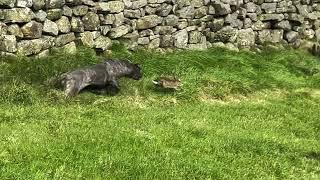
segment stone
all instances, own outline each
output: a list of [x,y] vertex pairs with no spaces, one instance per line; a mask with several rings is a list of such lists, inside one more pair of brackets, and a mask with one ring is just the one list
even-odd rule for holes
[[272,21],[270,20],[277,21],[282,21],[284,19],[284,15],[282,14],[262,14],[259,19],[262,21]]
[[97,3],[98,5],[97,4],[97,9],[101,11],[104,11],[112,13],[119,13],[123,11],[124,9],[124,3],[120,1],[111,1],[107,2],[101,2]]
[[145,13],[149,15],[153,15],[156,14],[157,8],[149,7],[151,6],[146,6],[145,9]]
[[94,38],[92,33],[90,32],[86,32],[78,34],[81,36],[77,38],[77,42],[82,45],[88,47],[92,48],[94,45]]
[[160,16],[164,17],[168,16],[171,12],[173,8],[173,6],[169,4],[163,3],[164,4],[160,4],[162,5],[156,9],[156,14]]
[[138,37],[139,39],[139,35],[138,31],[134,31],[131,33],[129,33],[123,36],[123,38],[132,40],[133,41],[137,41]]
[[32,6],[34,10],[39,10],[44,9],[44,8],[46,4],[45,2],[47,1],[44,0],[33,0],[33,5]]
[[255,45],[255,34],[253,30],[249,28],[250,29],[242,29],[238,31],[237,39],[237,43],[238,47],[245,48],[249,48]]
[[190,3],[190,5],[197,8],[203,6],[204,4],[203,0],[191,0]]
[[39,22],[44,22],[46,20],[47,14],[45,11],[41,10],[39,10],[39,11],[35,13],[35,20]]
[[163,35],[166,34],[171,34],[177,30],[171,26],[156,26],[154,30],[154,33],[157,34]]
[[295,42],[298,38],[299,40],[299,33],[294,31],[290,31],[285,34],[285,39],[290,43]]
[[44,43],[42,39],[35,39],[33,40],[24,40],[17,43],[17,50],[18,54],[24,55],[26,56],[30,55],[37,54],[43,49],[43,43]]
[[279,29],[283,29],[287,31],[290,31],[292,28],[290,22],[287,20],[283,21],[282,21],[275,24],[275,27]]
[[2,6],[12,8],[15,6],[16,0],[1,0],[0,2],[0,6]]
[[56,22],[59,32],[64,33],[69,33],[71,29],[71,25],[68,18],[66,16],[62,16],[61,19],[60,19],[57,21]]
[[110,48],[112,44],[112,42],[109,38],[104,36],[101,36],[97,38],[94,42],[94,47],[97,49],[106,50]]
[[77,48],[75,42],[71,42],[59,48],[61,50],[66,53],[71,54],[75,54],[77,52]]
[[231,13],[231,9],[229,4],[219,3],[215,3],[214,5],[213,3],[214,10],[215,8],[215,13],[218,15],[226,15],[230,13]]
[[137,1],[133,1],[131,7],[133,9],[138,9],[144,7],[148,4],[147,0],[135,0]]
[[258,17],[256,13],[247,13],[247,17],[248,17],[253,21],[255,22],[258,21]]
[[130,26],[125,25],[121,25],[121,26],[114,28],[113,27],[110,31],[110,38],[114,39],[117,38],[121,37],[128,33],[130,30]]
[[43,30],[44,33],[55,36],[58,35],[59,30],[57,24],[53,22],[52,21],[47,19],[44,23]]
[[238,20],[237,22],[238,14],[236,13],[231,13],[233,14],[229,14],[225,17],[225,21],[224,21],[226,25],[228,25],[232,27],[238,27]]
[[284,31],[282,30],[269,30],[265,29],[263,30],[258,32],[258,42],[263,43],[261,44],[268,42],[274,43],[278,43],[282,40],[283,34]]
[[151,36],[155,35],[154,34],[152,30],[151,29],[148,29],[140,31],[139,35],[141,36],[139,37]]
[[23,34],[24,38],[29,39],[33,39],[40,38],[42,36],[42,32],[43,26],[42,24],[35,21],[32,21],[24,25],[21,29],[21,30]]
[[63,6],[62,13],[64,16],[71,17],[73,13],[72,9],[71,8],[67,6]]
[[179,19],[180,18],[174,15],[168,15],[168,16],[164,18],[164,25],[169,26],[176,26],[178,23]]
[[138,38],[137,43],[140,45],[145,45],[149,44],[150,40],[149,41],[149,37],[140,37],[142,38]]
[[172,35],[162,35],[164,36],[160,36],[160,47],[172,47],[174,44],[174,37],[173,39]]
[[75,16],[83,16],[87,14],[89,9],[88,6],[80,5],[78,6],[76,6],[72,8],[72,11]]
[[183,48],[187,48],[188,40],[188,32],[184,29],[179,31],[174,35],[174,46],[178,48],[185,49]]
[[67,33],[69,34],[64,34],[57,36],[57,38],[55,40],[55,44],[58,48],[59,47],[74,41],[76,38],[74,34],[75,33]]
[[32,7],[33,1],[31,0],[17,0],[16,3],[16,7]]
[[0,23],[0,37],[2,35],[6,35],[7,34],[7,30],[8,28],[6,24],[1,22]]
[[159,47],[160,45],[160,38],[154,38],[154,40],[153,38],[147,46],[148,49],[155,49]]
[[21,23],[30,22],[33,18],[34,20],[35,15],[31,9],[29,8],[14,8],[10,9],[5,9],[3,10],[4,22],[13,23]]
[[72,17],[71,22],[71,31],[76,32],[84,32],[84,27],[83,23],[80,18],[76,17]]
[[123,13],[124,15],[124,17],[131,18],[140,18],[141,17],[141,13],[140,10],[129,10],[125,9]]
[[111,26],[100,26],[100,30],[102,35],[106,36],[111,29]]
[[264,3],[261,5],[261,9],[265,11],[265,13],[269,14],[277,12],[276,11],[277,3]]
[[17,51],[17,44],[16,37],[13,35],[1,35],[0,38],[0,51],[9,52],[9,53],[13,53]]
[[157,26],[157,25],[162,23],[162,18],[156,15],[147,15],[149,16],[145,16],[137,20],[136,28],[141,30],[142,29],[146,29],[151,28]]
[[100,20],[98,15],[97,14],[92,12],[88,12],[82,19],[83,24],[84,26],[84,30],[90,30],[88,31],[98,30],[98,28],[100,25]]
[[225,42],[223,43],[231,42],[235,42],[235,41],[237,37],[237,32],[239,32],[235,29],[229,26],[226,26],[224,27],[215,33],[213,37],[210,38],[210,42]]
[[195,8],[194,17],[197,18],[201,18],[207,15],[208,8],[205,6],[201,6],[203,7],[200,7],[196,9]]
[[121,12],[122,13],[114,14],[114,18],[115,18],[113,22],[113,26],[117,27],[122,25],[124,22],[125,21],[124,14]]
[[47,12],[47,19],[54,21],[60,19],[62,17],[63,13],[62,9],[49,9]]
[[60,8],[65,4],[65,0],[47,0],[47,1],[46,5],[48,9]]
[[197,31],[193,31],[189,32],[189,43],[192,44],[196,44],[200,42],[202,37],[203,36],[201,32]]
[[46,49],[48,50],[44,50],[38,53],[38,54],[34,57],[40,59],[46,57],[50,55],[50,50]]
[[222,18],[217,18],[215,19],[211,22],[208,23],[208,27],[214,32],[215,32],[223,28],[224,23],[224,19]]
[[252,27],[253,30],[258,31],[265,29],[269,29],[271,27],[271,23],[270,22],[266,22],[258,21],[254,23]]
[[112,25],[114,23],[115,19],[115,18],[114,14],[110,14],[106,15],[103,19],[102,24],[107,25]]
[[249,13],[255,13],[257,9],[257,5],[255,3],[249,2],[250,3],[246,3],[244,6],[244,7],[247,11]]
[[251,19],[249,18],[245,18],[243,22],[244,24],[243,28],[245,29],[249,28],[253,28],[252,27],[253,24]]
[[20,28],[17,24],[11,24],[13,25],[9,25],[7,29],[9,35],[14,35],[16,37],[21,39],[22,37],[23,39],[23,34]]
[[300,22],[298,23],[303,23],[304,21],[304,17],[301,15],[294,13],[290,13],[288,17],[288,20],[293,21]]
[[194,7],[190,6],[186,6],[188,7],[184,7],[181,9],[176,11],[175,16],[176,14],[179,18],[186,19],[192,19],[194,17],[195,11]]

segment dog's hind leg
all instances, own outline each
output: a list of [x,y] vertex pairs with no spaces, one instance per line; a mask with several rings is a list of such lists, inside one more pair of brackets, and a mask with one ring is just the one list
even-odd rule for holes
[[68,97],[72,97],[78,94],[80,91],[81,90],[80,87],[75,79],[70,79],[66,81],[65,86],[65,96]]

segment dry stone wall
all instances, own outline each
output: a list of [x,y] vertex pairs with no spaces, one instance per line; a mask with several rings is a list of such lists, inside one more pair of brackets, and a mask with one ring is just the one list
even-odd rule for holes
[[161,48],[198,49],[205,49],[213,44],[227,44],[243,48],[255,46],[255,44],[274,43],[282,42],[297,45],[302,40],[320,40],[320,0],[117,0],[113,1],[109,0],[0,0],[0,53],[5,54],[21,54],[25,55],[46,54],[51,47],[62,47],[68,50],[74,50],[77,44],[105,51],[116,41],[123,42],[128,48],[133,49],[143,47],[152,49]]

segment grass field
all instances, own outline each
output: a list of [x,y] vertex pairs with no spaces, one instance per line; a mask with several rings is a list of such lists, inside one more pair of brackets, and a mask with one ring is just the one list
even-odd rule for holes
[[[1,58],[0,66],[0,179],[320,179],[320,59],[302,51],[292,50],[282,50],[276,51],[266,49],[259,54],[245,51],[233,52],[220,49],[212,49],[205,51],[186,51],[164,54],[142,51],[130,53],[115,45],[111,57],[128,58],[143,66],[144,76],[141,81],[121,79],[121,92],[116,96],[97,95],[86,91],[71,100],[65,100],[62,92],[47,85],[47,80],[56,75],[74,68],[101,62],[102,58],[90,50],[82,49],[75,55],[56,53],[49,57],[40,59],[18,58]],[[152,78],[162,75],[176,75],[182,80],[184,85],[181,91],[173,92],[163,92],[153,87],[151,83]]]

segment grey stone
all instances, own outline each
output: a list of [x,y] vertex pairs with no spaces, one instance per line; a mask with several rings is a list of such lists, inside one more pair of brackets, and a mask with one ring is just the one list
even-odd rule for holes
[[315,31],[312,29],[306,29],[303,33],[303,34],[305,38],[310,40],[314,38],[315,34]]
[[57,20],[56,23],[59,30],[59,32],[64,33],[69,33],[71,29],[71,25],[68,18],[66,16],[62,16],[60,20],[59,18],[58,22]]
[[7,34],[7,30],[8,28],[6,24],[1,22],[0,23],[0,37],[2,35],[6,35]]
[[246,48],[254,46],[255,42],[255,34],[253,30],[249,28],[250,29],[242,29],[238,31],[237,41],[237,45],[242,48]]
[[71,22],[71,31],[76,32],[84,32],[84,27],[83,23],[80,18],[76,17],[72,17]]
[[94,42],[94,47],[97,49],[106,50],[110,48],[112,44],[112,42],[109,38],[104,36],[101,36],[97,38]]
[[111,29],[110,34],[110,38],[114,39],[117,38],[121,37],[128,33],[129,33],[130,29],[130,27],[126,25],[121,25],[121,26],[114,28]]
[[262,21],[268,21],[272,20],[277,21],[282,21],[284,19],[284,15],[282,14],[262,14],[259,19]]
[[32,7],[33,1],[31,0],[17,0],[16,5],[18,7]]
[[0,38],[0,51],[8,52],[13,53],[17,51],[17,44],[16,37],[13,35],[1,35]]
[[59,30],[57,24],[53,22],[52,21],[47,19],[44,23],[43,30],[43,32],[48,34],[50,35],[54,35],[54,36],[58,35]]
[[54,21],[60,19],[62,17],[63,13],[62,9],[49,9],[47,12],[47,19]]
[[237,32],[239,32],[235,29],[229,26],[225,26],[227,27],[224,27],[220,30],[215,33],[214,36],[210,38],[210,42],[225,42],[223,43],[231,42],[235,42],[235,41],[237,37]]
[[65,0],[47,0],[47,1],[46,5],[48,9],[60,8],[65,4]]
[[246,4],[245,3],[244,7],[247,11],[249,13],[255,13],[257,9],[257,5],[251,2]]
[[71,42],[67,44],[62,46],[63,47],[58,48],[61,50],[66,53],[70,54],[74,54],[78,51],[77,50],[75,42]]
[[171,26],[156,26],[154,30],[154,33],[157,34],[163,35],[166,34],[171,34],[177,30]]
[[157,15],[165,17],[169,15],[171,12],[173,8],[173,6],[169,4],[163,3],[164,4],[160,4],[162,5],[156,9],[156,13]]
[[140,37],[142,38],[138,38],[137,43],[140,45],[145,45],[149,44],[150,40],[149,41],[149,37]]
[[261,5],[261,9],[265,11],[266,13],[270,14],[271,13],[275,13],[276,11],[277,3],[264,3]]
[[63,6],[62,12],[64,16],[71,17],[73,13],[72,9],[71,8],[67,6]]
[[294,13],[290,13],[288,17],[288,20],[293,21],[294,21],[302,23],[304,22],[304,17],[301,15]]
[[140,18],[141,17],[141,13],[140,10],[129,10],[125,9],[123,13],[124,15],[124,17],[131,18]]
[[105,16],[102,23],[105,25],[112,25],[114,23],[115,19],[115,18],[114,14],[109,14]]
[[133,9],[138,9],[144,7],[148,4],[147,0],[135,0],[137,1],[133,1],[131,7]]
[[183,9],[177,10],[175,14],[180,18],[185,19],[192,19],[194,17],[195,11],[194,7],[190,6],[185,7],[181,8]]
[[271,23],[270,22],[266,22],[258,21],[254,23],[252,27],[253,30],[258,31],[265,29],[267,29],[271,27]]
[[244,22],[244,26],[243,27],[244,29],[251,28],[252,28],[252,26],[253,24],[251,19],[249,18],[245,18],[243,22]]
[[224,24],[224,19],[222,18],[216,18],[218,19],[214,19],[213,22],[209,22],[208,25],[208,26],[211,30],[215,32],[221,29],[222,29],[222,28]]
[[69,33],[67,34],[63,34],[58,36],[55,40],[55,45],[59,47],[67,44],[74,41],[76,38],[74,34],[75,33]]
[[40,38],[42,35],[43,24],[33,21],[30,22],[24,25],[21,29],[22,32],[24,36],[24,38],[31,39]]
[[98,28],[100,25],[100,20],[98,15],[97,14],[92,12],[88,12],[82,19],[83,24],[84,26],[84,30],[90,30],[88,31],[98,30]]
[[23,38],[23,34],[20,28],[17,24],[11,24],[13,25],[9,25],[7,29],[9,35],[13,35],[20,39]]
[[168,26],[176,26],[178,23],[179,19],[180,18],[174,15],[168,15],[168,16],[164,18],[164,24]]
[[120,1],[110,1],[108,2],[100,2],[96,4],[98,4],[97,9],[101,11],[104,11],[112,13],[118,13],[123,11],[124,9],[124,3]]
[[213,4],[213,6],[215,9],[216,14],[221,15],[225,15],[231,13],[231,9],[229,4],[227,4],[216,2],[218,3]]
[[275,24],[275,27],[279,29],[283,29],[287,31],[290,31],[292,27],[291,26],[290,22],[287,20],[283,21],[282,21]]
[[150,49],[155,49],[159,47],[160,45],[160,38],[154,38],[156,39],[152,39],[148,45],[147,48]]
[[34,20],[35,15],[31,9],[29,8],[14,8],[10,9],[5,9],[3,10],[4,22],[15,23],[19,23],[30,22],[33,18]]
[[45,2],[47,1],[43,0],[33,0],[33,6],[32,4],[33,9],[38,10],[40,10],[44,8],[45,6]]
[[35,39],[33,40],[24,40],[17,43],[17,50],[18,54],[24,55],[29,56],[27,55],[38,54],[43,48],[43,43],[44,43],[42,39]]
[[248,17],[253,21],[255,22],[258,21],[258,17],[256,13],[247,13],[247,17]]
[[282,30],[268,30],[264,29],[264,30],[258,32],[258,42],[263,43],[269,42],[274,43],[278,43],[282,40],[283,34],[284,31]]
[[157,8],[152,7],[148,6],[146,6],[145,9],[145,13],[149,15],[153,15],[156,14]]
[[0,6],[3,6],[13,8],[15,6],[16,0],[1,0],[0,2]]
[[200,42],[203,35],[201,32],[197,31],[192,31],[190,32],[189,33],[189,43],[192,44],[196,44]]
[[40,11],[36,12],[35,16],[35,20],[39,22],[44,22],[46,20],[47,14],[45,11],[39,10]]
[[203,7],[198,7],[200,8],[195,9],[195,13],[194,17],[197,18],[201,18],[207,15],[208,9],[206,6],[201,6]]
[[124,15],[122,12],[114,15],[115,19],[113,23],[113,26],[117,27],[122,25],[124,23],[125,17],[124,19]]
[[136,23],[137,27],[135,28],[140,29],[146,29],[151,28],[156,26],[162,22],[162,18],[156,15],[148,15],[150,16],[145,16],[137,20],[137,25]]
[[184,29],[179,31],[174,35],[174,46],[178,48],[187,48],[188,38],[188,32]]
[[76,6],[72,8],[72,11],[75,16],[83,16],[87,14],[89,9],[88,6],[80,5],[78,6]]
[[111,27],[109,26],[100,26],[100,30],[102,35],[106,36],[111,29]]
[[160,47],[172,47],[174,44],[174,37],[173,39],[172,35],[162,35],[164,36],[160,36]]
[[77,42],[82,45],[88,47],[92,48],[94,45],[94,38],[92,33],[87,31],[88,32],[80,33],[78,39],[77,37]]
[[152,30],[151,29],[148,29],[140,31],[139,35],[141,36],[139,37],[151,36],[155,35],[154,34]]
[[295,42],[298,38],[299,40],[299,33],[294,31],[290,31],[285,34],[285,39],[290,43]]

